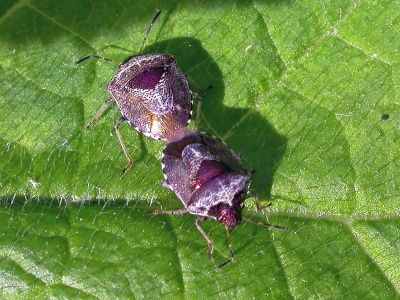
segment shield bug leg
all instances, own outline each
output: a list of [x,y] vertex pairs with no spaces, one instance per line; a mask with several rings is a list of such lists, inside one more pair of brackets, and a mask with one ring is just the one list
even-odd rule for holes
[[172,215],[180,215],[188,213],[186,209],[182,209],[175,211],[170,211],[159,209],[161,210],[157,210],[150,212],[149,212],[146,214],[153,215],[165,214]]
[[200,111],[202,102],[202,98],[199,94],[195,93],[192,93],[193,98],[196,98],[197,100],[197,108],[196,115],[195,124],[193,128],[193,131],[197,131],[200,119]]
[[228,248],[229,248],[230,255],[230,259],[229,259],[223,263],[217,266],[217,269],[219,269],[225,266],[230,263],[234,260],[234,254],[231,241],[230,238],[229,226],[226,225],[225,227],[227,235]]
[[123,141],[122,137],[118,128],[121,124],[127,121],[127,120],[125,117],[121,116],[121,118],[116,121],[114,128],[120,144],[123,151],[128,161],[128,163],[127,167],[124,168],[122,172],[122,175],[125,175],[127,171],[129,171],[131,168],[133,164],[133,160],[129,154]]
[[257,225],[266,227],[271,228],[277,229],[279,230],[285,231],[289,230],[285,227],[271,224],[262,222],[254,221],[249,219],[243,218],[242,220],[247,222],[250,223]]
[[208,256],[210,260],[214,260],[212,258],[212,254],[214,249],[212,240],[209,237],[205,232],[200,226],[199,223],[204,221],[208,219],[205,217],[200,217],[195,220],[195,225],[198,230],[206,241],[207,242],[209,251],[208,252]]
[[197,84],[191,76],[187,74],[185,74],[186,79],[189,81],[192,86],[196,89],[198,94],[202,94],[205,93],[213,87],[211,85],[209,86],[205,89],[202,88],[198,85]]
[[97,123],[97,122],[101,117],[104,112],[115,100],[112,98],[109,99],[102,104],[104,105],[102,105],[97,113],[90,123],[86,126],[88,129]]
[[196,115],[195,124],[193,128],[193,131],[197,131],[199,122],[200,120],[200,114],[202,101],[202,97],[199,95],[205,93],[210,89],[213,87],[211,85],[205,89],[203,89],[194,81],[192,77],[187,74],[185,74],[186,79],[190,82],[190,86],[191,84],[197,91],[196,93],[192,93],[192,99],[196,99],[197,101],[197,108]]
[[259,211],[271,206],[272,206],[272,203],[266,204],[268,205],[260,206],[260,205],[258,197],[258,194],[250,194],[246,197],[249,198],[253,198],[254,200],[254,202],[256,206],[256,210]]
[[[248,219],[243,218],[244,221],[257,225],[272,228],[286,231],[288,229],[285,227],[276,225],[268,224],[270,223],[259,222]],[[256,210],[259,211],[271,206],[272,206],[272,203],[268,203],[270,204],[264,206],[260,206],[259,200],[257,194],[249,194],[247,198],[253,198],[256,206]]]
[[[122,116],[119,120],[116,121],[114,128],[120,144],[123,151],[128,161],[128,165],[123,170],[121,175],[125,175],[127,171],[131,168],[133,164],[133,160],[129,154],[123,141],[122,137],[118,128],[121,124],[127,121],[125,117]],[[112,97],[105,102],[103,104],[96,115],[95,116],[90,123],[86,126],[88,129],[97,123],[100,118],[104,112],[115,100]]]

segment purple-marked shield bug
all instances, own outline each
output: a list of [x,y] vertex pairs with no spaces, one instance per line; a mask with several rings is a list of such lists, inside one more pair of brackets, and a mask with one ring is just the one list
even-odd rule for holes
[[[181,201],[185,208],[177,211],[156,210],[150,214],[169,214],[176,215],[188,213],[199,217],[195,221],[195,225],[206,241],[209,248],[209,258],[212,259],[213,244],[210,238],[198,224],[204,220],[211,219],[224,223],[226,229],[230,254],[230,259],[219,265],[218,269],[233,261],[234,256],[230,240],[229,229],[243,221],[242,212],[251,181],[251,173],[245,169],[237,155],[225,144],[220,140],[208,134],[197,132],[189,132],[183,139],[167,144],[163,152],[162,162],[165,179],[165,185],[173,191]],[[244,219],[245,220],[257,224],[284,230],[285,228]],[[257,197],[253,195],[258,210],[259,208]]]
[[[121,112],[121,118],[115,122],[115,129],[119,142],[128,161],[128,166],[122,171],[123,175],[132,167],[133,161],[126,148],[118,128],[122,123],[126,122],[139,132],[148,137],[169,142],[181,139],[186,135],[186,128],[191,118],[192,110],[192,92],[185,76],[180,70],[174,57],[167,54],[144,54],[132,58],[120,66],[118,71],[108,85],[108,91],[112,97],[104,103],[94,118],[87,127],[91,127],[98,121],[102,114],[112,102],[116,102]],[[143,48],[151,28],[162,11],[158,11],[146,32],[140,52]],[[82,62],[89,58],[101,58],[97,56],[87,56],[76,63]],[[200,105],[200,100],[197,111],[196,128],[198,122]]]

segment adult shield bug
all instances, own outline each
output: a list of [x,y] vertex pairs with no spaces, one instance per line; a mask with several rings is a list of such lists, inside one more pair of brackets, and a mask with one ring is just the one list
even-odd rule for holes
[[[230,258],[217,267],[220,268],[231,262],[234,256],[228,230],[243,221],[242,212],[251,181],[251,174],[242,164],[239,157],[225,144],[220,140],[208,134],[197,132],[190,132],[183,139],[167,144],[163,152],[162,160],[165,183],[177,196],[186,208],[176,211],[157,210],[149,214],[167,214],[178,215],[187,213],[199,216],[195,221],[195,225],[206,241],[209,248],[209,258],[212,259],[213,243],[209,237],[200,226],[199,223],[208,219],[212,219],[224,223],[226,228]],[[245,220],[257,224],[284,230],[285,228],[244,219]],[[254,195],[257,208],[259,208],[258,199]]]
[[[115,129],[119,142],[128,161],[128,166],[122,171],[123,175],[132,167],[133,161],[126,148],[118,128],[122,123],[126,122],[139,132],[148,137],[167,142],[177,141],[186,135],[186,128],[191,118],[192,110],[192,92],[185,76],[178,67],[175,59],[172,55],[164,54],[144,54],[132,58],[120,66],[118,71],[108,85],[108,91],[112,97],[104,103],[97,114],[87,127],[94,125],[111,103],[116,102],[121,112],[121,117],[115,122]],[[141,52],[151,28],[162,11],[158,11],[147,30],[141,48]],[[78,61],[77,64],[82,62],[89,58],[101,58],[97,56],[88,56]],[[200,100],[197,111],[196,128],[199,117]]]

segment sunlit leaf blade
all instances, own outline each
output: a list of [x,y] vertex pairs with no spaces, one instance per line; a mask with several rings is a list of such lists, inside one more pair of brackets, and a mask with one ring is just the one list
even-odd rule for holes
[[[7,299],[56,298],[102,299],[119,298],[186,298],[261,299],[312,298],[397,299],[400,291],[400,269],[399,156],[400,127],[399,90],[400,8],[398,2],[304,1],[229,1],[118,1],[1,1],[0,8],[0,279],[2,297]],[[207,259],[207,245],[194,226],[194,216],[149,216],[146,212],[158,209],[180,209],[181,205],[175,195],[159,185],[163,178],[159,161],[163,143],[143,137],[128,126],[121,126],[121,134],[136,164],[125,177],[120,177],[126,161],[114,132],[114,123],[119,117],[119,110],[113,106],[89,131],[85,128],[105,100],[109,98],[106,87],[121,62],[138,53],[147,27],[157,8],[163,11],[149,36],[144,52],[174,54],[182,70],[202,88],[213,87],[203,95],[200,129],[220,137],[239,155],[247,169],[254,170],[252,188],[263,205],[274,204],[258,214],[250,198],[247,202],[246,218],[287,227],[287,231],[274,230],[244,222],[231,232],[231,239],[235,255],[234,262],[219,270],[214,267],[229,257],[224,226],[211,221],[201,225],[215,243],[214,262]],[[90,54],[112,59],[115,63],[99,60],[88,60],[76,66],[76,61]]]

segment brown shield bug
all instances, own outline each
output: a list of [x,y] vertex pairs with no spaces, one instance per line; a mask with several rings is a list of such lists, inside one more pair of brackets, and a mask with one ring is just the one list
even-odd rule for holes
[[[205,133],[195,132],[189,132],[183,139],[167,144],[163,152],[162,160],[166,186],[174,192],[186,208],[176,211],[157,210],[149,214],[165,214],[178,215],[188,213],[199,217],[195,220],[195,225],[206,241],[209,248],[209,258],[212,259],[213,244],[210,238],[199,225],[200,222],[211,219],[224,223],[226,228],[230,258],[218,266],[219,269],[234,260],[234,256],[230,240],[229,229],[234,227],[243,220],[257,224],[284,230],[287,228],[252,221],[242,218],[242,212],[251,181],[251,173],[245,169],[237,155],[225,144],[219,139]],[[255,199],[256,207],[260,209],[257,196],[251,195]]]
[[[122,171],[123,175],[132,167],[133,161],[125,146],[118,128],[122,123],[126,122],[139,132],[148,137],[169,142],[178,140],[186,136],[186,128],[191,118],[192,110],[192,92],[185,76],[180,70],[174,57],[167,54],[144,54],[132,58],[120,66],[118,71],[108,85],[108,91],[112,97],[104,103],[94,118],[87,127],[94,125],[111,103],[116,102],[121,112],[121,118],[115,122],[115,129],[119,142],[128,161],[128,166]],[[162,11],[158,11],[148,28],[146,32],[140,52],[143,48],[151,28]],[[90,58],[102,58],[97,56],[88,56],[76,62],[78,64]],[[197,111],[196,128],[199,118],[200,100]]]

